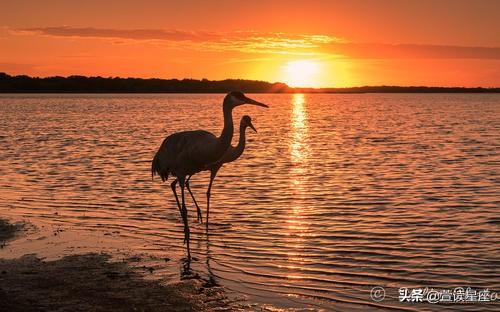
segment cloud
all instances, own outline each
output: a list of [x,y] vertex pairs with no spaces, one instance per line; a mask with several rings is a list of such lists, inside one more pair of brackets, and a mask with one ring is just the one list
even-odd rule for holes
[[132,40],[140,40],[170,42],[182,42],[191,47],[196,47],[207,49],[226,50],[261,53],[265,52],[276,53],[285,53],[289,50],[311,49],[318,47],[323,44],[335,41],[340,41],[340,39],[334,37],[323,35],[293,35],[281,33],[242,31],[223,33],[200,31],[167,30],[157,29],[113,29],[88,27],[80,28],[64,26],[58,27],[43,27],[18,29],[14,30],[15,33],[27,35],[42,35],[59,37],[94,38]]
[[404,58],[409,59],[413,58],[418,59],[438,59],[442,58],[455,59],[500,59],[500,47],[468,47],[462,46],[440,45],[404,44],[361,43],[330,43],[323,48],[325,52],[353,58],[376,59],[400,59]]
[[[167,30],[157,29],[122,29],[58,26],[60,27],[45,27],[18,29],[14,32],[25,34],[80,38],[98,38],[114,40],[151,41],[162,42],[179,48],[188,48],[213,51],[234,51],[251,53],[308,54],[326,54],[339,57],[370,59],[438,59],[442,58],[463,59],[500,59],[500,47],[471,47],[444,45],[404,44],[366,43],[357,43],[329,35],[319,34],[313,35],[247,31],[240,31],[224,33],[201,31]],[[174,44],[180,42],[184,43],[182,45]]]
[[155,40],[178,41],[196,41],[194,42],[213,40],[218,38],[218,34],[201,31],[186,31],[172,30],[150,29],[109,29],[88,27],[82,28],[76,28],[64,26],[59,27],[49,27],[31,28],[19,29],[19,31],[26,33],[32,33],[52,36],[65,37],[80,37],[103,38],[125,39],[136,40]]

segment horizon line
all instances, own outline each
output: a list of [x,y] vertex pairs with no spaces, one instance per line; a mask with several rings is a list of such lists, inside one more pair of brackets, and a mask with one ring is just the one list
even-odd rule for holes
[[[273,82],[257,79],[233,78],[227,78],[214,80],[206,78],[179,78],[137,77],[107,76],[93,75],[89,76],[77,74],[73,74],[65,76],[61,75],[37,76],[32,76],[25,74],[19,74],[11,75],[6,72],[0,71],[0,80],[3,79],[2,76],[7,76],[12,78],[27,77],[30,79],[49,79],[58,78],[69,79],[79,77],[77,78],[92,79],[125,79],[144,80],[179,81],[193,81],[206,82],[243,81],[251,83],[266,83],[272,85],[278,85],[290,90],[288,91],[297,90],[307,92],[307,90],[313,91],[330,90],[344,90],[351,89],[374,88],[404,88],[449,89],[458,89],[471,90],[475,89],[490,90],[496,90],[496,92],[500,92],[500,86],[493,87],[481,86],[468,87],[464,86],[445,86],[411,85],[394,85],[390,84],[370,85],[363,85],[344,87],[337,87],[333,86],[323,87],[311,87],[289,86],[288,84],[279,81]],[[293,93],[292,92],[281,91],[264,92],[266,93]],[[138,93],[136,92],[126,92],[129,93]],[[149,94],[153,92],[145,92]],[[166,93],[173,93],[171,92],[163,92]]]

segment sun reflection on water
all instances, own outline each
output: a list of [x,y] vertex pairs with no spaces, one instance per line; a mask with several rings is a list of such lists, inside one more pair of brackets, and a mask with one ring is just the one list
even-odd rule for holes
[[290,157],[291,161],[290,180],[292,184],[292,190],[295,195],[302,196],[304,195],[305,191],[304,179],[308,176],[306,175],[309,153],[309,147],[307,142],[308,138],[308,124],[305,99],[304,94],[294,94],[292,98],[291,129],[290,146]]
[[300,171],[296,173],[304,173],[305,167],[303,164],[306,159],[308,155],[307,144],[305,141],[308,135],[307,114],[305,110],[305,98],[304,94],[294,94],[292,100],[293,107],[292,109],[291,124],[292,128],[291,155],[291,159],[293,166]]
[[304,220],[302,214],[306,204],[304,199],[306,194],[307,165],[309,156],[308,135],[308,122],[305,98],[304,94],[294,94],[292,98],[291,124],[290,135],[290,159],[291,163],[290,174],[290,188],[294,198],[290,213],[286,221],[289,238],[289,247],[287,252],[289,265],[287,265],[289,272],[287,276],[289,280],[296,280],[301,278],[300,274],[296,269],[301,267],[302,262],[301,251],[304,247],[306,242],[306,234],[308,230],[308,225]]

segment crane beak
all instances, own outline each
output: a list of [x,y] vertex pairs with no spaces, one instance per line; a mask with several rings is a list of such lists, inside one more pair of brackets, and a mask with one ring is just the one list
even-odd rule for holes
[[251,122],[250,122],[248,126],[255,132],[257,133],[257,131]]
[[269,108],[269,106],[263,103],[256,101],[245,96],[245,102],[246,104],[250,104],[262,107]]

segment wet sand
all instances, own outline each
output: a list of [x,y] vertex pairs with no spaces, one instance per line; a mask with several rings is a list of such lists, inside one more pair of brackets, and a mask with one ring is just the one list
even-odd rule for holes
[[[16,259],[0,259],[0,311],[231,311],[239,309],[236,304],[226,297],[222,288],[210,285],[194,276],[178,282],[169,283],[164,281],[149,280],[134,267],[134,258],[118,262],[111,260],[111,256],[103,253],[89,253],[85,254],[69,255],[53,261],[45,261],[35,255],[29,254]],[[0,244],[15,244],[14,236],[21,226],[11,224],[0,219]]]

